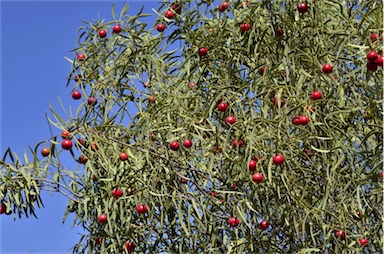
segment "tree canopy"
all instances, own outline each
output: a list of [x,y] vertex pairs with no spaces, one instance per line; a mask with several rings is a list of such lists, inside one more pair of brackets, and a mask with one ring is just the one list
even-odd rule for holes
[[[129,14],[128,4],[117,14],[112,6],[113,21],[86,22],[78,31],[77,46],[73,51],[74,57],[68,58],[72,66],[67,85],[73,91],[72,98],[83,102],[76,111],[63,118],[51,107],[50,124],[57,129],[51,138],[38,144],[31,150],[32,158],[26,154],[24,161],[9,148],[1,161],[0,213],[14,214],[15,218],[32,215],[43,203],[40,196],[42,190],[60,192],[68,198],[68,206],[63,219],[73,212],[75,225],[87,231],[72,250],[76,253],[380,253],[383,245],[383,177],[382,94],[383,75],[382,38],[383,2],[378,0],[358,1],[309,0],[305,2],[280,0],[272,1],[232,1],[227,2],[184,0],[164,3],[151,14],[139,13]],[[76,169],[67,167],[60,158],[69,153],[78,164]],[[151,15],[153,23],[145,21]]]

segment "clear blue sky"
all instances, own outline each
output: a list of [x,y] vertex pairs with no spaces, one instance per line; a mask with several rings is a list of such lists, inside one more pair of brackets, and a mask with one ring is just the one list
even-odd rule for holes
[[[50,135],[45,115],[49,108],[49,102],[56,109],[60,109],[58,95],[68,109],[70,105],[75,109],[81,103],[72,99],[70,94],[73,83],[66,88],[66,79],[71,69],[70,63],[65,60],[64,56],[75,58],[69,51],[75,48],[77,28],[83,24],[80,20],[90,21],[100,19],[112,20],[111,11],[111,1],[1,1],[1,8],[1,140],[1,156],[8,146],[21,155],[29,145],[33,146],[40,141],[49,139]],[[0,215],[0,253],[71,253],[70,248],[75,245],[80,237],[81,228],[72,228],[72,221],[70,217],[64,225],[61,223],[67,200],[58,194],[43,193],[44,208],[37,210],[38,220],[33,217],[13,220],[13,216]],[[129,15],[134,15],[141,6],[145,5],[146,13],[151,13],[151,7],[156,9],[160,4],[156,1],[127,1],[130,6]],[[123,2],[117,1],[115,7],[117,17],[123,5]]]

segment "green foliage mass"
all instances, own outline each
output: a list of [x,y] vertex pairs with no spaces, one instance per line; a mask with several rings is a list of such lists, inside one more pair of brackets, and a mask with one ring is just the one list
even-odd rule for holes
[[[382,101],[383,70],[379,65],[376,71],[367,70],[367,53],[372,50],[382,55],[382,39],[371,40],[369,35],[382,33],[383,5],[381,1],[355,1],[307,0],[308,12],[299,14],[295,1],[249,1],[248,6],[241,1],[229,1],[229,9],[219,11],[219,2],[208,3],[185,0],[174,3],[163,4],[156,12],[155,24],[143,22],[148,15],[142,12],[130,17],[127,5],[113,21],[90,22],[79,28],[78,44],[67,84],[82,92],[83,102],[75,113],[70,113],[65,120],[53,108],[50,123],[60,130],[70,131],[74,145],[70,151],[62,150],[59,134],[33,148],[33,161],[21,160],[9,149],[2,160],[0,198],[6,211],[22,217],[34,213],[34,209],[41,206],[40,191],[48,189],[67,195],[69,202],[64,218],[73,212],[75,226],[83,227],[87,232],[73,249],[74,253],[124,253],[130,251],[124,244],[134,242],[136,253],[379,253],[384,243],[382,222],[383,208],[383,182],[380,170],[383,166]],[[59,161],[63,153],[69,153],[79,164],[75,171]],[[292,125],[293,116],[309,117],[308,125]],[[40,155],[41,145],[49,143],[51,153],[47,158]],[[274,165],[272,157],[281,153],[286,160],[279,166]],[[137,214],[136,207],[143,202],[148,208],[147,214]],[[322,91],[322,100],[312,100],[310,96],[312,91]],[[321,67],[327,63],[333,66],[332,74],[324,74]],[[234,216],[240,220],[238,227],[231,227],[227,221]],[[226,112],[220,112],[216,107],[221,101],[229,104]],[[252,180],[253,173],[262,173],[263,179],[259,184]],[[110,193],[121,188],[123,196],[115,199]],[[106,224],[99,223],[97,217],[106,213],[108,220]],[[262,220],[267,220],[270,225],[265,231],[258,226]],[[118,24],[122,27],[122,33],[113,33],[111,27]],[[207,47],[208,56],[198,56],[198,49]],[[169,148],[173,140],[181,144],[178,151]],[[193,142],[192,147],[186,149],[182,144],[187,138]],[[164,23],[165,32],[155,31],[157,23]],[[94,107],[86,102],[90,96],[98,99]],[[227,124],[225,118],[234,115],[237,123]],[[170,19],[163,17],[166,10],[172,10],[174,17]],[[107,37],[101,39],[97,32],[102,29],[107,31]],[[128,153],[127,162],[119,159],[120,152]],[[250,24],[250,29],[244,32],[239,27],[244,23]],[[370,242],[364,247],[358,243],[362,237]],[[256,161],[256,170],[249,170],[250,161]],[[284,36],[276,36],[275,30],[283,28]],[[345,234],[345,239],[334,234],[341,229]],[[75,58],[80,53],[87,57],[83,60]]]

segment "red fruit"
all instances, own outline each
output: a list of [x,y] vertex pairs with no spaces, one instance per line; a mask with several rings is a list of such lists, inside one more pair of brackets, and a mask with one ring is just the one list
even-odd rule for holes
[[115,25],[113,28],[113,32],[117,34],[119,34],[122,30],[120,26],[119,25]]
[[220,112],[225,112],[228,107],[228,104],[224,102],[225,103],[220,103],[217,107]]
[[191,140],[187,139],[183,142],[183,146],[186,148],[188,148],[192,147],[193,144]]
[[194,87],[196,84],[194,82],[190,82],[189,85],[189,87]]
[[61,137],[64,139],[70,139],[70,132],[65,130],[63,132],[62,130]]
[[170,149],[174,151],[175,151],[179,150],[180,146],[180,144],[176,141],[174,141],[170,143]]
[[145,204],[141,204],[139,205],[138,205],[136,209],[139,214],[143,214],[147,213],[148,209],[146,205]]
[[157,27],[156,26],[158,32],[163,32],[165,29],[165,25],[163,24],[158,24]]
[[255,173],[252,177],[252,181],[257,182],[255,183],[259,183],[262,182],[263,178],[263,177],[262,173]]
[[101,245],[102,243],[102,239],[103,238],[99,237],[95,239],[95,241],[97,245]]
[[221,12],[223,12],[229,8],[229,3],[227,2],[222,2],[220,6],[219,4],[218,10]]
[[257,166],[257,161],[255,160],[250,160],[250,161],[248,165],[249,170],[251,171],[255,171]]
[[237,146],[240,148],[243,146],[243,141],[241,140],[238,141],[236,138],[233,142],[233,148],[235,148],[236,150]]
[[277,28],[275,32],[276,36],[278,37],[282,37],[284,35],[284,31],[283,28]]
[[307,12],[308,10],[308,8],[307,3],[303,2],[297,4],[297,11],[298,9],[299,13],[303,13],[302,14]]
[[79,100],[81,97],[81,93],[78,91],[74,91],[72,94],[72,98],[76,100]]
[[155,96],[151,96],[149,97],[148,98],[148,102],[151,103],[155,101],[156,100]]
[[82,76],[83,75],[78,75],[74,76],[75,83],[76,82],[78,82],[80,78],[81,80]]
[[174,13],[181,14],[181,6],[179,4],[173,3],[171,6],[171,9],[174,11],[176,12]]
[[273,157],[273,164],[278,166],[282,164],[283,164],[283,163],[285,159],[283,155],[282,154],[278,154],[274,156]]
[[87,103],[89,104],[87,105],[94,106],[97,104],[97,98],[93,97],[89,97]]
[[261,67],[258,72],[259,72],[260,75],[263,75],[265,70],[265,67]]
[[189,181],[185,178],[180,178],[180,182],[184,184],[188,182]]
[[378,56],[377,60],[376,61],[377,66],[379,66],[383,67],[384,56]]
[[337,230],[336,232],[335,230],[335,237],[341,240],[345,240],[345,232],[341,230]]
[[65,140],[63,140],[62,143],[62,147],[64,150],[68,150],[72,149],[72,141],[67,139]]
[[260,229],[265,230],[269,227],[269,222],[267,220],[263,220],[259,225]]
[[[274,103],[275,107],[278,107],[278,100],[277,99],[279,98],[275,97],[273,99],[273,105]],[[285,101],[282,97],[280,100],[280,105],[283,106],[284,106],[285,102]]]
[[103,214],[100,214],[98,217],[98,219],[99,223],[103,224],[107,223],[107,215]]
[[236,182],[234,183],[233,183],[231,187],[232,187],[233,190],[237,190],[238,186]]
[[294,125],[300,125],[300,117],[298,116],[294,116],[292,119],[293,126]]
[[121,152],[119,156],[121,161],[124,161],[128,160],[128,154],[124,152],[122,152],[122,154]]
[[203,47],[198,50],[198,55],[202,57],[207,56],[208,50],[207,48]]
[[45,157],[49,156],[50,152],[50,149],[47,148],[43,148],[41,151],[42,156]]
[[375,62],[368,62],[367,65],[367,70],[370,71],[376,71],[378,67],[377,68],[377,63]]
[[371,52],[368,52],[367,56],[367,60],[372,63],[376,62],[377,58],[378,58],[378,56],[377,52],[373,51],[369,51]]
[[300,116],[299,119],[300,125],[303,125],[304,126],[308,124],[309,120],[310,119],[306,116]]
[[231,125],[235,123],[236,122],[236,118],[233,116],[230,116],[226,117],[225,121],[229,124],[231,124]]
[[244,23],[240,25],[240,28],[243,33],[249,30],[250,28],[251,30],[251,25],[248,23]]
[[0,207],[0,214],[2,214],[6,212],[6,208],[4,204],[1,204]]
[[166,18],[171,19],[174,17],[174,12],[170,10],[167,10],[164,15]]
[[85,55],[83,54],[78,54],[77,57],[79,61],[83,61],[85,59]]
[[211,191],[211,195],[214,197],[217,197],[217,193],[215,191]]
[[374,42],[378,39],[382,40],[381,35],[379,34],[374,34],[374,33],[370,35],[370,38],[372,42]]
[[99,30],[98,33],[100,38],[105,38],[107,34],[108,33],[104,30]]
[[229,223],[230,227],[236,227],[238,226],[240,222],[238,218],[234,217],[232,217],[228,220],[228,225]]
[[328,64],[324,64],[322,68],[323,73],[328,74],[330,74],[331,73],[333,69],[332,65]]
[[135,244],[132,242],[127,242],[125,245],[126,248],[129,253],[134,252],[135,248]]
[[97,180],[97,176],[95,175],[94,174],[92,178],[93,182],[96,182]]
[[311,97],[312,100],[317,100],[322,99],[322,93],[319,91],[315,91],[313,92],[312,92],[310,97]]
[[367,241],[369,240],[365,238],[361,238],[360,240],[359,238],[359,242],[361,246],[363,246],[367,245],[369,241]]
[[81,155],[78,160],[80,162],[78,163],[84,164],[88,161],[88,157],[87,159],[84,155]]
[[113,189],[111,192],[111,195],[115,198],[117,199],[118,198],[122,196],[123,194],[122,190],[119,188],[115,188],[117,189]]

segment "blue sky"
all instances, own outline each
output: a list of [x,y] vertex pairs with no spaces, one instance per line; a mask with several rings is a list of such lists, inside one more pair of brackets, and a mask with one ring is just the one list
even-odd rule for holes
[[[66,87],[66,79],[71,69],[71,65],[63,57],[74,58],[74,54],[69,51],[76,47],[76,29],[83,24],[80,20],[91,21],[99,19],[113,20],[111,14],[111,1],[1,1],[1,8],[1,115],[1,155],[9,145],[17,154],[22,154],[24,149],[28,149],[28,145],[33,146],[40,141],[49,139],[50,134],[45,114],[49,109],[49,103],[60,112],[60,105],[58,99],[60,97],[67,109],[71,106],[76,109],[80,102],[72,99],[70,94],[73,83]],[[61,222],[68,201],[59,194],[51,194],[46,192],[42,194],[45,207],[36,211],[38,219],[32,217],[13,220],[13,216],[0,215],[0,253],[71,253],[70,248],[75,245],[80,237],[81,228],[72,228],[72,221],[70,217],[64,225]],[[143,4],[147,13],[151,13],[151,7],[156,9],[160,4],[156,1],[142,1],[126,1],[131,6],[127,14],[134,15]],[[123,2],[114,2],[117,16],[122,8]]]

